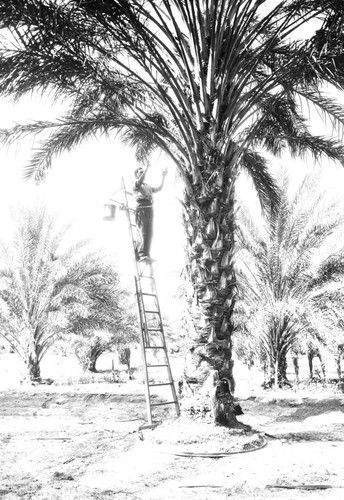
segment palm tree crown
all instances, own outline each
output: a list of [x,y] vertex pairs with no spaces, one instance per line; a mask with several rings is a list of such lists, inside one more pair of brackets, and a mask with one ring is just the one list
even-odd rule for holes
[[40,379],[40,361],[58,338],[72,332],[81,335],[85,330],[96,329],[110,330],[120,332],[125,318],[123,306],[126,294],[120,286],[117,273],[112,265],[103,261],[100,256],[91,253],[85,242],[79,242],[62,251],[61,244],[68,235],[68,225],[59,226],[54,216],[40,205],[30,209],[19,209],[12,221],[12,237],[7,241],[1,243],[0,288],[0,318],[2,327],[0,335],[5,338],[26,363],[30,378]]
[[[140,158],[146,156],[154,147],[160,147],[175,159],[184,179],[201,182],[204,192],[209,177],[214,176],[214,165],[224,162],[233,165],[233,158],[240,159],[253,177],[262,195],[271,195],[263,158],[249,148],[262,146],[278,154],[288,145],[293,153],[325,154],[332,158],[342,159],[342,148],[326,138],[312,136],[303,117],[302,103],[309,101],[339,124],[343,123],[343,111],[337,103],[321,94],[321,86],[328,84],[343,88],[342,35],[340,25],[343,9],[340,2],[334,0],[310,2],[282,1],[270,10],[266,1],[198,1],[166,0],[162,2],[136,0],[129,2],[123,0],[95,2],[91,0],[63,2],[58,0],[26,1],[12,0],[0,2],[1,27],[9,34],[1,52],[0,74],[2,94],[18,97],[34,90],[49,91],[72,98],[72,105],[68,114],[57,123],[39,123],[19,127],[2,135],[12,138],[49,128],[53,131],[42,149],[35,156],[27,173],[40,176],[49,165],[53,154],[77,145],[81,140],[97,131],[121,130],[125,139],[136,146]],[[322,20],[320,27],[310,40],[292,41],[292,35],[312,21]]]

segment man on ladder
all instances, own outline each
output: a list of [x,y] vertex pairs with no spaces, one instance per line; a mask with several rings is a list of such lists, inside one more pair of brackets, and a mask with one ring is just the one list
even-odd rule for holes
[[[145,182],[145,178],[149,165],[145,169],[138,167],[135,171],[135,181],[133,187],[133,195],[136,202],[135,218],[137,237],[133,241],[137,263],[137,274],[135,278],[136,291],[141,327],[141,341],[146,388],[147,417],[148,423],[141,426],[140,429],[153,427],[159,423],[153,420],[153,408],[174,404],[177,415],[181,414],[171,370],[165,338],[162,318],[159,303],[150,253],[153,231],[153,194],[159,191],[163,188],[167,171],[163,169],[161,184],[155,188]],[[166,399],[166,393],[162,401],[152,400],[151,391],[165,386],[171,389],[171,395]],[[159,382],[155,380],[151,370],[161,370]]]
[[163,188],[167,170],[163,170],[162,175],[162,180],[159,186],[153,187],[145,182],[145,178],[149,165],[145,169],[138,167],[135,171],[135,180],[133,188],[133,194],[136,201],[136,210],[135,215],[137,230],[136,256],[137,260],[150,259],[150,250],[153,232],[153,194],[159,191]]
[[[153,420],[152,410],[159,406],[174,405],[177,416],[181,415],[176,391],[171,370],[165,337],[163,324],[150,254],[150,248],[152,237],[153,211],[153,194],[162,189],[167,172],[164,169],[160,186],[153,187],[144,182],[146,173],[149,167],[145,169],[140,167],[135,170],[136,180],[133,187],[133,193],[127,192],[123,178],[121,189],[124,195],[124,203],[119,203],[111,197],[111,201],[118,204],[126,213],[133,253],[135,257],[135,286],[141,333],[140,337],[146,390],[147,424],[143,424],[139,429],[155,427],[159,422]],[[170,388],[170,394],[160,394],[160,401],[153,400],[151,390]],[[133,195],[136,200],[136,210],[129,207],[128,195]],[[106,216],[105,220],[113,220],[113,217]],[[134,227],[138,235],[134,237]],[[135,224],[132,218],[135,214]]]

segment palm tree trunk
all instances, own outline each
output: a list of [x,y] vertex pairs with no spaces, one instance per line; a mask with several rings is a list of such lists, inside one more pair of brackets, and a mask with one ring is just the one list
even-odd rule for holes
[[122,348],[118,348],[119,361],[121,364],[125,364],[127,367],[127,371],[129,380],[133,379],[132,378],[131,367],[131,351],[130,347],[124,347]]
[[95,373],[97,372],[96,365],[98,357],[97,355],[91,354],[89,360],[88,358],[87,370],[90,372]]
[[335,362],[337,373],[338,379],[340,382],[341,378],[341,355],[340,353],[336,353],[335,358]]
[[234,251],[234,180],[224,174],[223,170],[218,169],[216,175],[209,176],[206,189],[200,190],[197,196],[186,204],[186,226],[189,244],[188,251],[188,278],[191,283],[192,296],[189,302],[190,326],[190,345],[185,367],[182,388],[182,409],[193,414],[212,415],[214,420],[218,424],[231,427],[237,425],[235,414],[233,397],[235,386],[233,374],[232,345],[233,324],[231,319],[236,295],[236,285],[233,265]]
[[274,351],[270,353],[270,362],[269,373],[266,381],[264,384],[265,387],[274,387],[275,389],[280,388],[286,385],[290,385],[290,384],[287,378],[287,364],[286,353],[282,350],[278,351],[274,350]]
[[99,358],[104,352],[104,346],[98,341],[90,348],[86,362],[87,364],[85,368],[89,371],[93,373],[97,373],[96,365],[97,361]]
[[274,385],[276,391],[278,389],[279,371],[278,358],[277,355],[275,360],[274,375]]
[[28,371],[29,380],[32,382],[40,382],[41,380],[41,375],[40,362],[36,353],[32,352],[33,353],[30,353],[27,359],[26,363]]

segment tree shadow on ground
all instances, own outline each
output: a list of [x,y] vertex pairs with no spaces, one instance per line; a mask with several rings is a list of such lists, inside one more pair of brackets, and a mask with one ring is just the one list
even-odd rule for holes
[[275,422],[294,422],[299,421],[301,422],[311,417],[314,417],[328,413],[337,411],[344,412],[344,401],[334,397],[332,398],[321,398],[317,399],[303,398],[301,402],[296,402],[291,400],[287,401],[284,400],[278,401],[278,405],[293,412],[292,413],[279,415],[275,420]]
[[290,441],[297,442],[344,442],[343,428],[343,424],[339,424],[335,430],[332,425],[331,432],[327,430],[323,432],[315,431],[309,431],[282,433],[278,433],[278,438]]
[[340,442],[344,442],[344,395],[332,396],[306,397],[284,398],[281,394],[281,398],[272,398],[268,400],[263,396],[252,398],[241,403],[243,408],[244,412],[253,428],[258,427],[260,431],[277,438],[291,441],[316,442],[314,441]]

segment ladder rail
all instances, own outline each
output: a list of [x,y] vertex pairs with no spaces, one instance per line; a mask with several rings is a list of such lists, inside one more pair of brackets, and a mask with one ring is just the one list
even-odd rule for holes
[[144,372],[145,390],[145,395],[147,416],[148,424],[152,425],[153,421],[152,420],[152,415],[151,398],[149,380],[148,366],[145,346],[145,342],[144,331],[142,323],[142,314],[140,308],[138,297],[138,288],[137,279],[135,275],[135,283],[137,299],[138,309],[139,309],[140,327],[141,333],[140,338],[141,352],[143,368]]
[[[150,270],[151,272],[152,288],[155,293],[151,294],[154,298],[156,310],[152,311],[148,309],[145,309],[144,300],[143,303],[143,314],[145,317],[145,324],[148,325],[146,313],[151,314],[156,314],[159,319],[159,328],[149,328],[147,325],[147,336],[151,330],[160,332],[160,340],[162,345],[157,347],[162,348],[165,355],[167,370],[168,381],[169,380],[168,384],[150,384],[148,380],[149,386],[156,386],[169,385],[171,389],[173,400],[175,407],[176,413],[179,417],[180,413],[180,409],[178,400],[177,393],[174,383],[170,364],[167,349],[166,340],[159,301],[158,300],[158,296],[156,284],[151,264],[149,264],[151,268]],[[166,402],[158,405],[151,403],[151,407],[154,406],[162,406],[165,404],[170,404],[173,402]],[[150,341],[147,347],[151,347]],[[158,348],[153,346],[152,349]]]

